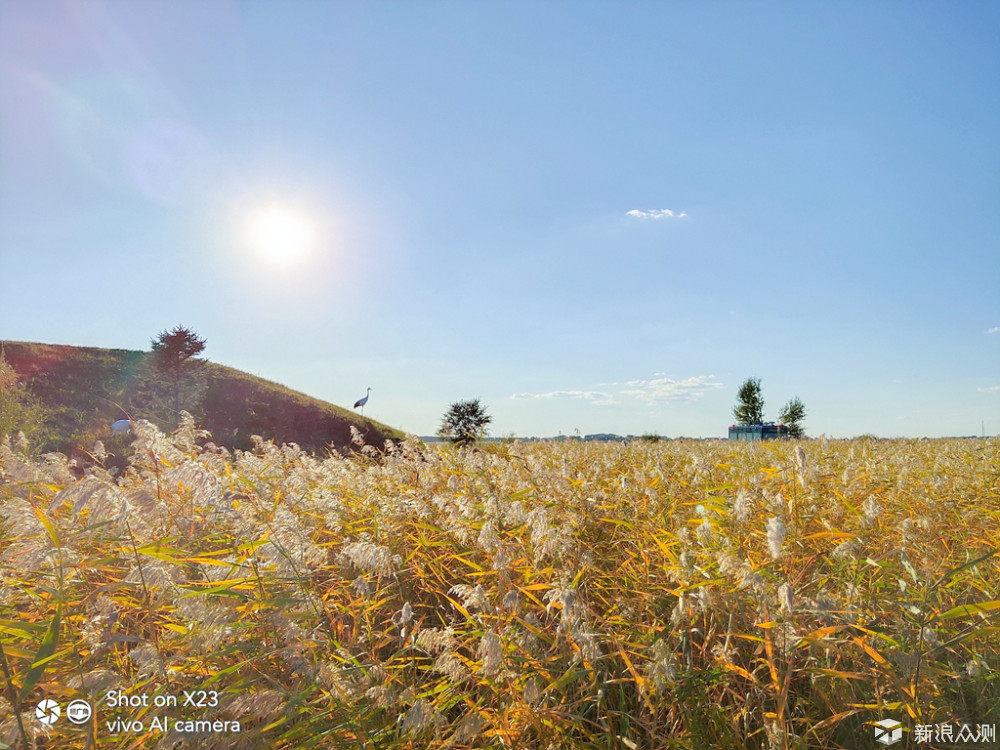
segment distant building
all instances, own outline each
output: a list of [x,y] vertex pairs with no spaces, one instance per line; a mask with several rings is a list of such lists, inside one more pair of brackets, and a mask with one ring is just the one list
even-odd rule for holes
[[731,425],[729,429],[729,439],[732,440],[753,442],[758,441],[774,439],[787,438],[789,434],[788,428],[783,424],[777,425],[773,423],[759,423],[755,425]]

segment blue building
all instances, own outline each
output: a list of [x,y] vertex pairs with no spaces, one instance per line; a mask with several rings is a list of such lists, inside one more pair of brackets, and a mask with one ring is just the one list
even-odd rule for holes
[[729,439],[731,440],[755,442],[765,440],[787,438],[789,434],[788,428],[783,424],[777,425],[773,423],[760,423],[753,425],[731,425],[729,429]]

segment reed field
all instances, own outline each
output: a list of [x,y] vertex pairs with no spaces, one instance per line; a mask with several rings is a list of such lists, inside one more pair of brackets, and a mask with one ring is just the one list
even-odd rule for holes
[[[0,746],[42,748],[576,748],[874,748],[872,723],[889,717],[904,722],[903,747],[938,747],[914,741],[917,724],[1000,725],[1000,440],[815,440],[749,445],[715,441],[492,443],[469,449],[423,445],[415,439],[325,457],[259,440],[250,452],[220,450],[187,419],[171,437],[139,422],[125,472],[112,473],[112,446],[97,445],[82,479],[59,454],[30,458],[21,446],[0,446],[0,642],[3,659]],[[35,707],[45,699],[90,702],[94,715],[78,727],[63,717],[49,727],[36,718]]]

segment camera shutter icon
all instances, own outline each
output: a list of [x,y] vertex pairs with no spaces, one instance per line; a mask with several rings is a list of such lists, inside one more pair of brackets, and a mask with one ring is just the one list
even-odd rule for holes
[[887,746],[895,744],[902,740],[902,724],[898,721],[890,719],[885,719],[875,723],[875,739],[877,742]]
[[59,705],[56,701],[49,699],[44,699],[37,704],[35,712],[36,719],[47,726],[53,726],[61,715],[61,710]]

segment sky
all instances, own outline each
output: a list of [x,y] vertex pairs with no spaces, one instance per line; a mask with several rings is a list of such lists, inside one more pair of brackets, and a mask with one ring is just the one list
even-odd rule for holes
[[604,432],[706,437],[726,435],[741,382],[759,376],[768,420],[793,396],[805,403],[807,435],[945,436],[1000,433],[1000,5],[992,2],[418,2],[42,1],[0,4],[0,339],[141,350],[162,330],[187,325],[207,340],[205,357],[346,407],[372,389],[364,415],[414,434],[434,434],[451,402],[478,397],[492,415],[491,434],[525,436]]

